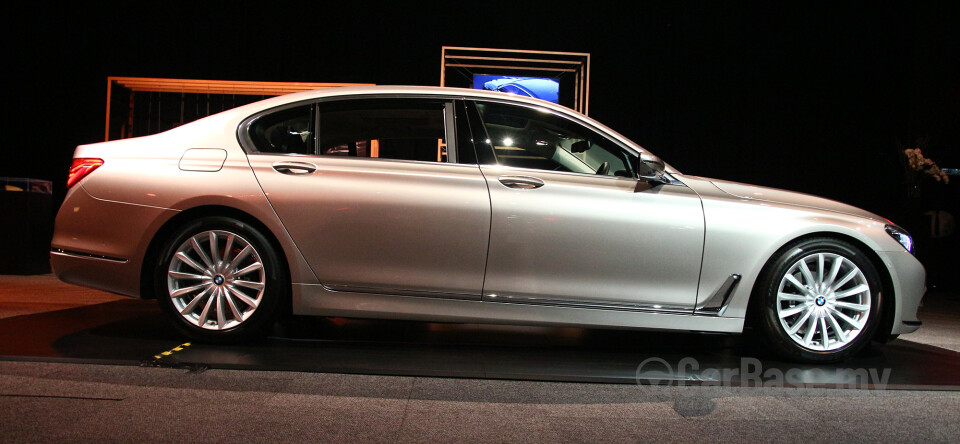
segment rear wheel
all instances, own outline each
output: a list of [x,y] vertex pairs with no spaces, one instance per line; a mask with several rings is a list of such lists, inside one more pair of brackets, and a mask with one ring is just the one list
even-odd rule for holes
[[234,219],[222,217],[206,217],[194,221],[178,230],[166,244],[156,270],[154,283],[159,305],[169,316],[178,330],[191,339],[210,342],[234,342],[260,335],[275,318],[282,300],[287,294],[287,287],[278,254],[265,237],[255,228]]
[[821,238],[806,240],[792,245],[780,251],[758,282],[757,301],[760,312],[760,327],[767,341],[776,352],[789,359],[810,362],[834,362],[839,361],[861,350],[869,344],[880,318],[880,282],[873,264],[859,249],[848,243],[833,239]]

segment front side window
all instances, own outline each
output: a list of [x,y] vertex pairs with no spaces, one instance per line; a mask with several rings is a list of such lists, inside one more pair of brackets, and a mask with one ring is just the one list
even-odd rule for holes
[[607,138],[579,124],[560,116],[533,108],[489,102],[481,102],[476,105],[480,113],[498,164],[516,167],[612,176],[634,177],[632,154]]
[[444,119],[444,104],[440,102],[385,99],[375,99],[360,102],[346,101],[320,105],[318,154],[323,155],[441,162],[446,161],[446,143]]

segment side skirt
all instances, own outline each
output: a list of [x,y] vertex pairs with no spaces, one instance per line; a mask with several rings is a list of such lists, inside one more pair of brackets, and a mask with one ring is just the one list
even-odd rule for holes
[[661,313],[578,307],[528,304],[513,302],[492,302],[486,301],[359,293],[330,290],[321,285],[309,284],[293,284],[293,313],[300,315],[409,320],[435,322],[475,323],[617,328],[735,333],[742,333],[744,322],[743,318],[731,318],[672,313]]

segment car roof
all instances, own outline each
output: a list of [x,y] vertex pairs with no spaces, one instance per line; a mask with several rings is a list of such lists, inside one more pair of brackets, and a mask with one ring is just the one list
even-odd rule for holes
[[264,106],[277,105],[305,100],[343,96],[372,95],[409,95],[454,97],[503,100],[545,107],[565,113],[581,114],[569,108],[543,100],[496,91],[449,87],[426,86],[379,85],[377,86],[359,86],[337,87],[306,91],[288,94],[264,100],[258,103]]

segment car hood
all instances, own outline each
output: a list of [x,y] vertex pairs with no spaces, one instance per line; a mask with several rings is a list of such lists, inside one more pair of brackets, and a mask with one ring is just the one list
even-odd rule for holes
[[882,222],[887,222],[884,218],[868,211],[846,204],[832,200],[802,193],[747,184],[705,178],[726,194],[741,198],[762,201],[806,207],[846,214],[871,219]]

